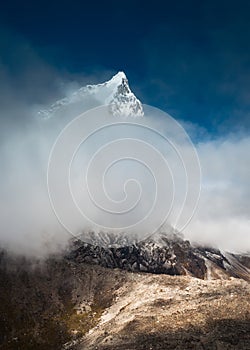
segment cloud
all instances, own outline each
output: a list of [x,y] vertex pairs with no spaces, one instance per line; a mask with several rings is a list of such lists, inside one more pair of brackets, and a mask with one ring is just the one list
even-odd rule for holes
[[222,248],[234,251],[250,251],[250,173],[249,158],[250,136],[235,133],[219,138],[198,144],[197,149],[200,159],[203,177],[203,182],[202,191],[199,208],[192,223],[188,228],[188,237],[196,241],[205,242],[217,245]]
[[[42,60],[25,41],[18,38],[16,49],[17,64],[9,59],[11,53],[6,49],[7,41],[2,43],[4,55],[0,56],[0,103],[1,107],[0,154],[1,163],[0,184],[0,216],[1,220],[0,244],[7,245],[13,250],[30,254],[42,254],[60,249],[66,245],[69,235],[58,222],[51,207],[47,191],[46,174],[48,158],[53,144],[59,133],[68,121],[79,112],[79,106],[71,107],[55,119],[45,122],[37,117],[37,111],[62,96],[68,94],[79,85],[78,81],[84,84],[88,75],[81,77],[73,76],[59,71]],[[244,132],[231,132],[221,137],[212,137],[201,127],[190,122],[184,124],[196,142],[196,147],[200,160],[203,177],[201,198],[198,210],[190,225],[185,230],[186,236],[192,240],[210,244],[234,251],[250,250],[249,228],[250,184],[249,154],[250,136]],[[124,195],[123,186],[125,179],[130,177],[132,169],[138,176],[145,172],[126,163],[120,170],[114,170],[107,182],[113,189],[110,194],[118,200]],[[175,183],[179,199],[183,195],[184,183],[181,171],[181,164],[176,165],[172,154],[157,138],[147,135],[148,141],[154,142],[168,159],[175,176]],[[152,125],[171,135],[171,129],[165,118],[153,119]],[[141,181],[146,192],[145,207],[152,199],[152,187],[148,186],[149,177]],[[105,137],[101,137],[88,145],[90,154],[86,153],[87,158]],[[189,148],[185,148],[185,143],[180,142],[182,152],[189,161]],[[196,179],[190,162],[188,171],[191,178]],[[165,174],[162,168],[157,168],[163,179]],[[191,202],[187,203],[187,214],[191,209]],[[99,81],[97,76],[88,76],[92,80]],[[79,222],[75,222],[76,230],[80,229]],[[166,201],[162,200],[162,207],[166,206]],[[115,184],[113,178],[120,179]],[[89,101],[89,107],[95,105]],[[93,177],[93,185],[97,179]],[[82,181],[79,176],[76,181]],[[114,132],[109,135],[114,136]],[[172,133],[178,138],[176,133]],[[62,195],[61,200],[65,200]]]
[[1,221],[0,236],[1,244],[8,246],[13,250],[26,253],[39,254],[50,251],[50,244],[53,240],[52,250],[65,244],[65,238],[62,234],[61,240],[55,238],[58,225],[52,214],[46,190],[46,169],[45,164],[52,142],[51,135],[46,138],[38,120],[35,116],[40,107],[52,101],[61,96],[64,84],[69,85],[69,77],[62,74],[42,60],[25,39],[1,27],[0,44],[0,104],[1,108],[0,119],[1,124],[0,135],[0,159],[1,163],[0,184],[0,200]]

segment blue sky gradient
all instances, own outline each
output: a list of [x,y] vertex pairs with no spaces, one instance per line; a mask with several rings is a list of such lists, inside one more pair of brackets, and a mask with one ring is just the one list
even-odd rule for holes
[[[160,1],[149,2],[128,0],[124,2],[110,1],[74,2],[52,1],[22,2],[14,1],[2,3],[0,11],[0,63],[14,77],[25,71],[32,63],[32,54],[27,49],[27,45],[42,60],[59,72],[74,77],[80,81],[82,75],[89,76],[89,83],[103,81],[119,70],[125,71],[135,94],[144,102],[162,109],[178,119],[190,121],[203,127],[213,134],[221,134],[237,131],[249,132],[250,125],[250,2],[245,0],[233,1]],[[39,81],[34,81],[34,89],[39,91]],[[49,79],[44,84],[44,88],[52,83]]]

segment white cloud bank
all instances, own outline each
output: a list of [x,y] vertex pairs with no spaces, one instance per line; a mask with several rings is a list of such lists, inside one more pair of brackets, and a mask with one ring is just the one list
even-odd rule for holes
[[[50,85],[49,80],[51,69],[37,63],[31,71],[27,70],[24,77],[10,77],[5,66],[0,64],[0,106],[1,110],[0,151],[1,168],[0,173],[0,244],[9,247],[15,251],[31,254],[41,254],[58,249],[65,245],[69,236],[59,224],[51,208],[46,187],[46,166],[50,150],[56,136],[63,126],[63,119],[59,123],[53,121],[45,127],[34,116],[38,104],[51,103],[51,96],[56,96],[55,84]],[[200,203],[195,216],[185,231],[186,236],[194,241],[215,245],[223,249],[234,251],[250,251],[250,158],[249,154],[250,146],[250,135],[231,134],[226,137],[201,142],[196,145],[200,160],[203,178]],[[36,81],[42,80],[44,85],[35,92],[32,86],[38,83],[31,79],[35,73]],[[64,82],[64,77],[53,71],[53,82]],[[66,93],[69,89],[69,84],[64,84]],[[163,129],[168,126],[163,125]]]
[[235,251],[250,251],[250,156],[249,152],[250,148],[250,138],[248,135],[236,134],[231,134],[213,141],[208,141],[197,145],[198,154],[200,159],[203,177],[203,183],[200,204],[197,212],[193,221],[188,228],[187,236],[196,241],[213,243],[224,249]]

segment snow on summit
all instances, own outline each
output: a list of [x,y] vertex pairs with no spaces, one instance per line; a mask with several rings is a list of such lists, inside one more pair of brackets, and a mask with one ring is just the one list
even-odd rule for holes
[[108,81],[97,85],[89,85],[82,87],[74,92],[69,96],[57,101],[46,109],[40,111],[38,114],[44,118],[48,118],[61,113],[59,112],[65,111],[68,113],[76,115],[84,112],[91,108],[103,105],[110,105],[113,116],[121,116],[128,117],[132,116],[137,117],[141,117],[144,115],[143,108],[141,103],[130,89],[127,78],[124,72],[120,71]]

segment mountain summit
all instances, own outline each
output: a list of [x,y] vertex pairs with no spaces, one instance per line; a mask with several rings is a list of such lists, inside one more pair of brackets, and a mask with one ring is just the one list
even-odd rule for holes
[[129,116],[142,117],[144,114],[141,102],[139,101],[130,89],[127,78],[124,72],[118,72],[111,80],[106,83],[106,87],[115,87],[113,91],[110,96],[112,98],[105,100],[106,104],[110,104],[112,109],[113,114],[116,116]]
[[82,87],[69,95],[69,96],[57,101],[47,108],[39,112],[38,114],[44,118],[49,118],[64,111],[74,111],[75,115],[82,113],[91,108],[97,107],[103,105],[109,105],[114,116],[133,117],[141,117],[144,115],[143,108],[141,103],[130,89],[127,77],[126,77],[125,73],[120,71],[108,81],[97,85],[89,85]]

